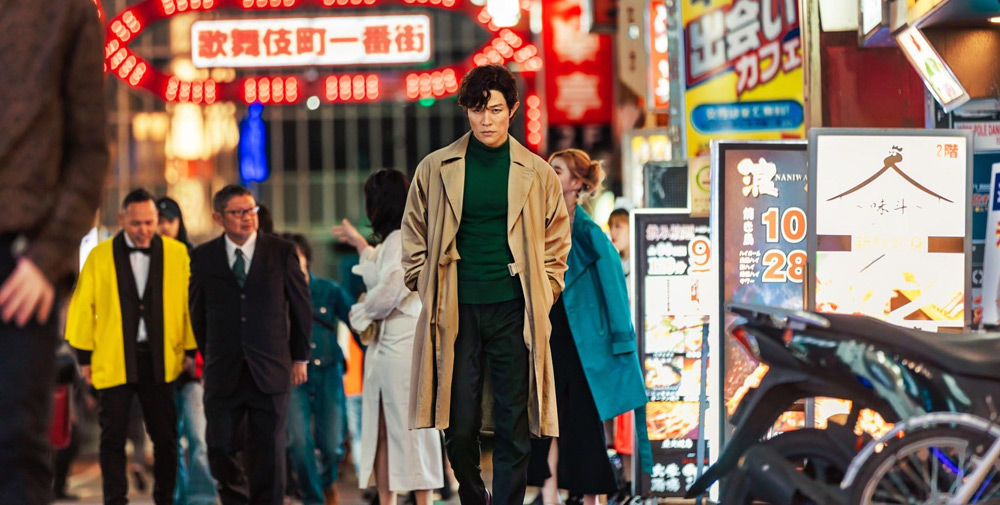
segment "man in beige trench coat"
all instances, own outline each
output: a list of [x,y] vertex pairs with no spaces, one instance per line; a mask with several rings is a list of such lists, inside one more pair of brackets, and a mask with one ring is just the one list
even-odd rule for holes
[[[402,225],[403,261],[406,285],[419,292],[423,305],[415,336],[411,388],[410,427],[445,429],[448,454],[460,485],[459,494],[462,505],[521,505],[524,497],[531,436],[557,436],[557,419],[551,355],[548,344],[550,333],[549,310],[562,289],[570,243],[570,226],[559,181],[551,167],[508,135],[509,124],[519,105],[515,78],[505,67],[492,65],[475,68],[462,79],[458,101],[468,115],[472,131],[449,146],[428,155],[417,168],[408,197]],[[495,432],[493,496],[485,489],[480,470],[483,383],[487,375],[492,387],[492,424]]]

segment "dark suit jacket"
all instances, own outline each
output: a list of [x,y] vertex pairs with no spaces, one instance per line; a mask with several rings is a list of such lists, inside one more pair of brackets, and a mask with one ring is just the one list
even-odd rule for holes
[[197,247],[192,253],[190,291],[191,319],[196,340],[205,360],[203,371],[207,397],[226,397],[235,392],[243,364],[247,366],[258,388],[265,394],[281,394],[291,390],[291,361],[308,361],[312,323],[309,287],[299,265],[295,245],[270,235],[258,232],[254,254],[244,288],[240,288],[228,262],[223,236]]

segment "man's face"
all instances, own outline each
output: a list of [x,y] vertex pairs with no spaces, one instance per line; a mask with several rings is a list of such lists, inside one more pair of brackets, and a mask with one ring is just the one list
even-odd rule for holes
[[615,219],[610,224],[610,234],[613,245],[620,254],[627,255],[629,250],[629,223],[622,219]]
[[171,219],[161,215],[159,219],[158,227],[160,235],[175,239],[178,237],[180,229],[180,219],[178,218]]
[[476,139],[488,147],[498,147],[506,142],[511,118],[519,106],[519,102],[515,103],[513,108],[509,108],[501,92],[494,90],[490,90],[490,96],[486,106],[481,109],[466,109],[472,131]]
[[158,212],[154,201],[150,201],[132,203],[128,205],[124,211],[119,214],[119,223],[134,245],[139,248],[149,248],[152,239],[157,232]]
[[230,198],[221,214],[217,212],[213,212],[213,220],[222,227],[233,242],[242,245],[258,228],[257,204],[251,195],[241,195]]

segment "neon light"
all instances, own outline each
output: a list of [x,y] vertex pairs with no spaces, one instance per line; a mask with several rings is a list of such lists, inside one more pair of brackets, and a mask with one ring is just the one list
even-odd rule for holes
[[[542,62],[531,40],[526,11],[519,14],[522,21],[512,28],[498,27],[483,5],[477,5],[467,0],[228,0],[135,0],[116,16],[107,19],[104,70],[120,79],[128,86],[153,92],[168,102],[213,104],[219,101],[262,102],[283,104],[292,103],[303,97],[316,96],[331,101],[366,102],[380,100],[415,100],[440,98],[457,93],[461,76],[475,65],[514,63],[524,72],[532,72],[541,68]],[[147,25],[184,13],[206,11],[212,9],[258,10],[288,9],[313,6],[335,7],[339,5],[359,8],[374,5],[419,5],[444,9],[453,9],[469,16],[496,36],[457,63],[444,67],[384,73],[350,73],[345,87],[341,85],[341,75],[325,76],[319,80],[306,79],[302,76],[259,76],[241,78],[233,82],[218,83],[210,80],[185,81],[162,71],[130,50],[129,44],[141,34]],[[506,0],[524,8],[529,4],[524,0]],[[267,78],[267,90],[261,88],[259,80]],[[354,82],[358,74],[364,79]]]

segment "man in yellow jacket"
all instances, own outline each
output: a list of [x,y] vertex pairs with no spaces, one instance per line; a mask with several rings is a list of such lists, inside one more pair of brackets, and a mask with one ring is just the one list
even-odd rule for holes
[[153,195],[139,188],[125,198],[119,220],[124,231],[95,247],[86,261],[70,303],[66,326],[66,338],[76,350],[84,377],[98,392],[100,429],[100,463],[103,479],[104,504],[123,505],[127,503],[127,490],[125,443],[132,397],[138,395],[147,428],[154,445],[154,500],[157,505],[171,505],[178,459],[174,382],[182,370],[193,367],[193,358],[196,347],[188,309],[189,256],[185,244],[156,234],[158,216]]

